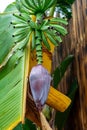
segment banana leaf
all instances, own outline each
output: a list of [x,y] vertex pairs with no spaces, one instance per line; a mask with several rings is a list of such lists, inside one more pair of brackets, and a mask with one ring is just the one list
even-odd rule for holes
[[1,64],[11,49],[14,45],[14,39],[12,37],[13,31],[14,31],[12,27],[11,28],[10,23],[12,19],[12,15],[10,13],[10,15],[6,13],[7,14],[2,13],[4,14],[0,14],[0,64]]
[[25,124],[21,124],[21,122],[18,126],[17,124],[17,128],[16,126],[13,130],[36,130],[36,128],[35,124],[33,124],[30,120],[26,119],[25,120]]
[[53,84],[54,88],[57,88],[59,83],[63,77],[68,67],[72,61],[73,61],[74,57],[73,55],[68,55],[70,56],[67,56],[55,70],[53,73]]
[[55,126],[59,129],[57,130],[62,130],[67,120],[72,107],[74,100],[76,92],[78,88],[78,84],[76,79],[75,79],[72,84],[68,93],[68,97],[72,100],[72,102],[68,109],[64,112],[56,112],[55,121]]
[[10,12],[12,13],[12,11],[18,11],[15,5],[17,3],[13,2],[7,6],[4,11],[4,13],[7,12],[5,13]]
[[[13,14],[14,13],[10,12],[5,13],[7,12],[0,14],[0,68],[1,68],[6,65],[6,64],[12,55],[18,50],[24,48],[25,44],[28,43],[29,38],[27,37],[29,36],[25,37],[25,35],[21,33],[21,36],[19,36],[15,38],[14,37],[13,35],[15,34],[17,30],[15,30],[11,24],[12,21],[17,21],[17,20],[14,16],[13,18]],[[15,42],[18,41],[18,43]],[[10,7],[12,6],[8,6]],[[11,8],[7,8],[9,9]]]
[[24,94],[25,90],[24,85],[25,69],[24,70],[25,66],[25,52],[20,50],[18,51],[14,54],[14,55],[9,61],[6,65],[6,66],[1,69],[0,72],[0,128],[3,129],[7,130],[9,129],[13,129],[19,122],[23,121],[23,115],[24,109],[23,111],[24,105]]
[[[14,40],[12,36],[12,35],[15,31],[14,30],[11,26],[10,22],[14,19],[11,13],[2,13],[4,14],[0,14],[0,128],[3,129],[7,130],[12,129],[19,123],[24,121],[25,113],[26,94],[26,90],[27,84],[26,81],[25,83],[27,76],[24,75],[28,74],[27,69],[25,71],[26,66],[25,61],[26,63],[26,50],[28,49],[21,49],[20,45],[18,45],[14,44]],[[28,54],[27,55],[28,57]]]
[[[16,126],[21,122],[24,122],[25,112],[26,94],[27,82],[26,78],[27,78],[26,74],[28,74],[26,66],[26,58],[27,49],[23,50],[24,49],[19,48],[19,45],[16,45],[12,36],[12,35],[15,31],[11,25],[12,20],[15,20],[15,18],[13,18],[13,10],[16,11],[17,11],[16,6],[15,8],[15,3],[11,3],[5,10],[3,14],[2,12],[0,15],[0,129],[2,129],[7,130],[12,129]],[[26,67],[26,71],[25,69]]]

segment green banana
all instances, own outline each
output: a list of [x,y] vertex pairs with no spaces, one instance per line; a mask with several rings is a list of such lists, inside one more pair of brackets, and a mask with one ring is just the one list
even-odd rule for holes
[[41,28],[42,31],[48,30],[49,26],[50,25],[44,26],[44,24]]
[[51,0],[44,0],[43,10],[46,11],[45,8],[47,8],[50,1]]
[[[37,60],[40,62],[42,61],[42,53],[41,55],[38,51],[37,56]],[[39,61],[39,60],[40,60],[41,61]]]
[[[28,14],[29,17],[29,12],[28,11],[29,9],[25,2],[23,0],[19,1],[21,0],[16,0],[16,6],[19,11],[19,12],[24,13],[26,14],[24,15]],[[22,1],[23,1],[23,2],[22,3]]]
[[26,18],[23,17],[22,14],[19,14],[13,13],[13,17],[14,16],[19,19],[25,22],[26,22]]
[[42,10],[43,10],[45,6],[46,0],[43,0],[42,3]]
[[43,43],[46,47],[49,51],[51,49],[46,37],[43,31],[42,33],[42,37]]
[[40,55],[42,58],[42,51],[37,51],[39,57]]
[[41,0],[33,0],[36,1],[37,4],[35,5],[38,6],[38,11],[39,13],[42,9],[42,4]]
[[35,30],[35,34],[36,42],[35,40],[36,46],[36,52],[38,64],[42,64],[42,50],[41,37],[41,32],[37,30]]
[[[15,25],[14,28],[18,28],[29,27],[30,26],[32,28],[36,28],[36,26],[35,22],[33,22],[30,18],[29,16],[29,20],[27,16],[27,19],[22,16],[23,15],[20,16],[16,14],[13,14],[14,16],[23,21],[19,22],[18,20],[18,23],[12,22],[10,23],[14,25]],[[17,24],[17,25],[16,26],[16,24]]]
[[42,64],[43,60],[42,61],[42,56],[40,57],[41,56],[37,57],[38,64]]
[[26,18],[26,22],[29,18],[31,21],[31,17],[30,17],[28,12],[24,12],[21,14],[21,18],[22,16],[25,20]]
[[21,0],[22,5],[27,9],[29,10],[31,8],[26,4],[25,0]]
[[23,35],[18,36],[13,40],[15,40],[14,43],[16,44],[20,42],[26,38],[26,34],[23,33]]
[[33,30],[32,35],[32,52],[34,50],[36,46],[35,45],[35,32]]
[[51,28],[52,27],[57,31],[63,35],[66,35],[67,33],[67,31],[63,26],[54,24],[50,24]]
[[41,0],[37,0],[39,8],[40,9],[42,10],[42,4]]
[[[56,34],[55,30],[48,31],[47,29],[46,33],[48,33],[49,35],[53,37],[56,42],[63,42],[61,41],[62,40],[61,37]],[[57,44],[59,44],[57,43]],[[57,46],[58,46],[58,45]]]
[[31,20],[28,22],[28,26],[29,26],[33,29],[37,28],[36,27],[36,23]]
[[38,51],[42,49],[41,45],[42,47],[41,42],[39,38],[36,38],[36,43],[35,41],[36,47],[37,52]]
[[55,44],[53,45],[58,46],[58,44],[56,40],[55,40],[53,36],[48,33],[47,34],[48,39],[53,43],[51,44]]
[[60,36],[58,36],[60,35],[55,33],[58,33],[54,30],[50,31],[47,30],[46,32],[51,36],[53,36],[55,40],[59,42],[59,43],[63,41],[62,40]]
[[19,24],[21,23],[16,21],[11,21],[10,24],[14,25]]
[[21,11],[19,12],[27,14],[29,17],[29,9],[26,8],[22,5]]
[[17,44],[20,44],[18,48],[19,49],[20,49],[24,48],[27,44],[29,40],[29,35],[27,35],[25,39],[24,39],[19,43]]
[[40,53],[38,50],[36,56],[37,54],[37,59],[39,62],[39,58],[41,62],[42,54],[42,50]]
[[26,28],[22,29],[20,29],[13,34],[12,36],[15,37],[20,35],[26,32],[28,33],[29,31],[29,26],[26,30]]
[[40,31],[36,30],[35,31],[35,36],[36,38],[41,40],[41,35]]
[[41,44],[37,45],[37,39],[36,42],[36,53],[38,64],[41,64],[42,62],[42,45]]
[[44,19],[42,23],[42,26],[47,26],[49,24],[49,20],[48,19]]
[[30,7],[35,10],[37,10],[37,9],[33,2],[31,1],[33,0],[25,0],[26,4]]
[[61,23],[65,25],[69,24],[68,23],[65,19],[60,18],[56,17],[58,18],[52,18],[50,19],[50,23],[53,22]]
[[35,6],[36,6],[37,11],[39,8],[38,4],[37,6],[37,1],[36,0],[32,0],[32,2],[34,5]]
[[26,24],[17,24],[12,27],[14,28],[25,28],[29,26]]
[[[31,6],[28,6],[25,1],[26,0],[23,0],[21,1],[23,5],[28,11],[28,12],[31,11],[32,11],[33,14],[35,12],[35,9],[31,8]],[[32,12],[30,12],[30,13],[31,13]]]
[[55,38],[60,44],[62,41],[62,40],[60,36],[55,36]]
[[22,34],[22,35],[16,37],[15,39],[18,39],[14,41],[16,42],[14,43],[18,43],[24,40],[27,36],[28,35],[30,37],[32,31],[31,30],[28,34],[27,32]]

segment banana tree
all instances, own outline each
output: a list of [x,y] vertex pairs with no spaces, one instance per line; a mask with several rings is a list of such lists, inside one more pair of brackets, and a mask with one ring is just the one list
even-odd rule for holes
[[[67,34],[67,30],[61,25],[64,24],[64,26],[68,24],[66,20],[64,19],[58,18],[60,17],[55,18],[51,16],[46,16],[46,11],[54,6],[56,6],[56,0],[16,0],[15,2],[8,6],[4,12],[0,14],[0,128],[3,130],[8,130],[12,129],[20,122],[24,122],[25,117],[26,105],[26,99],[28,91],[27,91],[29,88],[27,88],[28,84],[28,78],[30,82],[30,87],[31,94],[29,94],[32,99],[33,96],[33,100],[35,103],[36,109],[38,109],[38,111],[42,111],[42,109],[46,101],[50,87],[51,77],[47,69],[43,67],[43,49],[48,50],[46,51],[51,52],[51,44],[55,45],[53,46],[58,46],[62,41],[62,40],[61,36],[65,36]],[[30,55],[34,52],[37,65],[29,72],[30,65],[29,60],[31,58]],[[29,74],[30,72],[30,76],[29,78]]]

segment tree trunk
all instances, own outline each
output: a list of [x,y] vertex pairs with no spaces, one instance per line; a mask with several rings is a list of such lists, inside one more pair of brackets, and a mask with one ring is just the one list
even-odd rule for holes
[[68,30],[69,33],[68,34],[63,40],[63,44],[59,45],[61,46],[57,48],[55,48],[55,52],[53,58],[53,71],[67,55],[72,54],[75,56],[74,62],[72,64],[68,69],[64,77],[59,85],[58,89],[64,93],[66,93],[72,82],[75,77],[77,77],[78,81],[79,88],[76,94],[75,100],[73,106],[68,120],[66,125],[64,129],[67,130],[87,130],[87,0],[76,0],[72,6],[72,12],[73,16],[71,20],[69,21]]

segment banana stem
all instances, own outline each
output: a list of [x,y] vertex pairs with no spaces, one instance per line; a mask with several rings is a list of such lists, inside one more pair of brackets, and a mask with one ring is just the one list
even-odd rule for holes
[[36,30],[36,52],[37,60],[38,64],[42,64],[42,46],[41,42],[42,38],[41,40],[41,34],[39,30]]
[[42,129],[43,130],[52,130],[52,129],[46,119],[42,112],[39,112],[41,121]]

